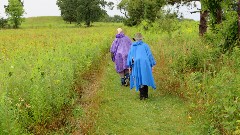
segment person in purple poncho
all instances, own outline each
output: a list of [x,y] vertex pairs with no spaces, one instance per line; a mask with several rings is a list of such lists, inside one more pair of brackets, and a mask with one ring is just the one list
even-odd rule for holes
[[117,74],[118,72],[121,78],[121,84],[127,86],[129,83],[129,75],[128,68],[126,64],[127,64],[127,59],[129,50],[132,43],[132,42],[129,37],[126,36],[123,32],[121,28],[118,28],[117,30],[117,34],[115,40],[113,42],[110,50],[111,54],[112,61],[115,62],[115,67]]
[[127,66],[129,67],[130,77],[130,89],[133,89],[131,88],[136,87],[136,91],[140,90],[140,100],[148,98],[148,86],[150,86],[155,89],[156,89],[156,87],[153,76],[152,72],[153,68],[156,64],[156,63],[150,49],[148,45],[142,41],[143,39],[143,37],[141,33],[137,33],[134,39],[137,41],[132,44],[132,45],[129,52],[127,62]]

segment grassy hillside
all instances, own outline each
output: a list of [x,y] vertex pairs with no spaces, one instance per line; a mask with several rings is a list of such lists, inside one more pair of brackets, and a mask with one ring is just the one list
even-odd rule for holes
[[70,27],[75,25],[73,24],[74,25],[70,25],[63,21],[61,17],[57,16],[53,16],[49,17],[48,16],[44,16],[42,17],[34,17],[26,18],[22,24],[21,28],[31,28],[48,27],[50,28],[55,27],[59,27],[61,28],[66,27]]

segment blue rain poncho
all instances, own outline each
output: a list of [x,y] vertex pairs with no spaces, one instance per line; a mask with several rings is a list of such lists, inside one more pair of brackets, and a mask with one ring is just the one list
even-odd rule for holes
[[155,89],[156,89],[156,87],[153,76],[152,71],[152,67],[157,64],[156,63],[154,59],[150,49],[148,45],[142,41],[140,40],[141,41],[134,42],[132,45],[128,54],[127,65],[129,67],[132,69],[130,76],[130,89],[136,87],[136,91],[138,91],[141,86],[141,85],[145,85],[150,86]]

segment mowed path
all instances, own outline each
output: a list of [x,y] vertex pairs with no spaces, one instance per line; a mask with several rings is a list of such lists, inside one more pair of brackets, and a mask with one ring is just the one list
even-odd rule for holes
[[162,95],[158,89],[154,90],[150,89],[149,99],[142,101],[139,100],[139,93],[134,90],[136,89],[131,90],[127,87],[121,86],[120,81],[118,74],[114,71],[114,65],[109,59],[106,63],[106,67],[103,71],[101,79],[99,83],[98,89],[96,92],[97,98],[95,98],[90,102],[97,102],[94,104],[98,104],[98,107],[94,107],[88,111],[94,112],[94,120],[92,119],[90,131],[88,131],[88,134],[112,134],[135,135],[194,135],[199,134],[198,126],[192,122],[191,118],[188,114],[188,104],[180,99],[176,97],[168,95]]

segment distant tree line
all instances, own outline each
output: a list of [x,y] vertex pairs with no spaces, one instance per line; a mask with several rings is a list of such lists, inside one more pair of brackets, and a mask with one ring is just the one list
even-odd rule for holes
[[24,10],[24,3],[20,0],[8,0],[8,5],[4,5],[6,16],[7,14],[7,19],[5,19],[2,17],[0,17],[0,28],[5,28],[9,27],[8,28],[12,27],[15,28],[19,28],[19,27],[23,21],[23,15],[25,11]]
[[106,14],[98,21],[103,22],[111,22],[122,23],[127,19],[123,16],[118,15],[110,16],[107,14]]
[[231,11],[234,11],[238,13],[239,18],[238,22],[239,28],[239,36],[240,34],[240,5],[239,7],[240,0],[121,0],[121,1],[118,5],[118,9],[124,14],[127,19],[126,18],[125,24],[129,26],[132,26],[140,24],[143,20],[150,22],[150,23],[155,21],[158,17],[158,13],[162,12],[162,8],[166,5],[178,5],[178,7],[181,5],[188,5],[192,2],[200,2],[202,8],[198,11],[196,12],[200,12],[200,17],[199,34],[201,35],[205,35],[203,34],[207,32],[208,25],[209,26],[214,29],[217,24],[221,24],[224,19],[225,19],[225,15]]

